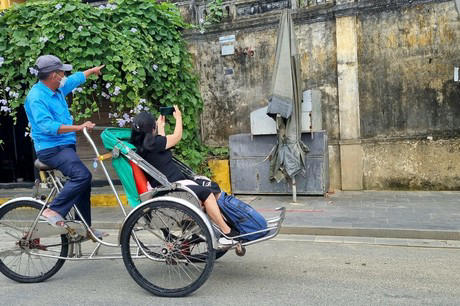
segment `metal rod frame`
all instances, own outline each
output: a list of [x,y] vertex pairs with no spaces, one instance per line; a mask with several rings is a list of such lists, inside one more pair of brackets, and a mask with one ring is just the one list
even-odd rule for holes
[[[246,246],[271,239],[278,235],[282,224],[285,218],[285,207],[277,208],[277,210],[281,212],[279,217],[272,218],[267,220],[268,227],[266,229],[233,237],[229,237],[222,233],[218,227],[214,224],[213,225],[223,236],[233,242],[231,248],[220,244],[217,249],[232,249],[238,246]],[[96,255],[102,245],[109,247],[119,247],[120,244],[107,243],[96,237],[86,221],[75,204],[73,208],[75,212],[81,219],[84,226],[92,235],[97,244],[94,250],[88,255],[81,254],[81,242],[70,243],[69,257],[65,257],[27,252],[31,255],[36,256],[76,261],[87,260],[123,259],[123,257],[117,254],[103,255]],[[162,186],[159,190],[170,190],[181,189],[190,193],[196,197],[196,195],[188,188],[179,184],[171,183],[161,172],[151,165],[122,142],[118,140],[118,145],[122,147],[126,152],[121,152],[125,157],[137,165],[148,174],[155,178]],[[64,187],[61,181],[55,177],[54,170],[46,171],[53,187],[48,195],[44,205],[34,221],[32,228],[35,227],[43,211],[47,206],[49,200]],[[102,159],[98,159],[100,164],[121,209],[126,219],[127,213],[115,188]],[[156,261],[166,261],[151,256],[142,248],[138,242],[135,233],[133,239],[136,241],[138,251],[135,253],[139,255],[132,256],[133,259],[143,259],[147,258]],[[273,233],[258,239],[241,243],[236,240],[247,236],[264,232]],[[99,152],[94,142],[88,133],[86,127],[83,132],[98,158],[100,156]],[[173,160],[188,176],[195,176],[192,170],[176,159]],[[30,237],[32,231],[29,234]]]

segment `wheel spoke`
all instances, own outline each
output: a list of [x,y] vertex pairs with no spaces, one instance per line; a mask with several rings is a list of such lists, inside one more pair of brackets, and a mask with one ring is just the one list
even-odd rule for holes
[[[215,257],[211,242],[209,230],[199,216],[193,210],[178,203],[168,201],[166,202],[149,204],[150,209],[145,208],[132,216],[125,224],[133,232],[124,234],[122,238],[122,250],[125,263],[131,269],[130,273],[140,285],[154,294],[162,296],[182,296],[196,290],[208,277],[214,263]],[[136,246],[155,260],[132,260],[130,256],[138,254]],[[142,227],[144,222],[148,222],[148,227]]]
[[66,236],[59,235],[46,237],[36,237],[40,234],[36,231],[33,239],[27,239],[28,234],[33,232],[31,228],[35,221],[42,207],[41,204],[25,200],[26,201],[19,201],[8,204],[0,209],[0,271],[8,277],[16,281],[23,282],[40,282],[52,276],[62,267],[64,260],[56,258],[45,258],[40,255],[52,255],[66,257],[68,250],[68,245]]

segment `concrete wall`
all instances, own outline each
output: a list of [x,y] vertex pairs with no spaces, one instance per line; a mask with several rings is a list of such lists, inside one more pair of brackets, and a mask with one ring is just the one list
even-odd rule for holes
[[[460,24],[454,1],[432,0],[397,1],[341,0],[325,2],[321,5],[304,5],[295,11],[294,20],[301,58],[303,89],[320,89],[322,96],[323,126],[329,134],[330,177],[331,189],[460,189],[460,177],[457,157],[460,152],[460,83],[453,83],[453,69],[460,64]],[[250,5],[250,1],[226,1],[234,14],[205,33],[191,32],[186,33],[201,81],[201,89],[205,105],[202,117],[202,138],[209,145],[227,145],[229,135],[250,131],[249,112],[266,105],[270,87],[276,42],[279,10],[239,16],[236,8]],[[236,47],[255,49],[254,57],[243,55],[221,56],[218,37],[230,34],[236,34]],[[181,2],[182,8],[189,12],[192,2]],[[197,19],[203,4],[199,4],[195,9]],[[229,67],[233,70],[233,74],[225,74]]]
[[359,77],[361,128],[361,137],[367,141],[364,147],[364,184],[366,189],[460,189],[458,158],[460,151],[460,84],[453,81],[454,66],[460,64],[460,24],[454,1],[423,4],[391,11],[371,12],[359,15]]

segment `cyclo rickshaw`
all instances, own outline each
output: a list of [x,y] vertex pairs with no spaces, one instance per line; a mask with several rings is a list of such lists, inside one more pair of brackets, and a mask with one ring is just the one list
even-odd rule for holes
[[[223,235],[217,226],[213,224],[203,210],[196,195],[184,185],[169,182],[165,176],[137,154],[134,147],[129,143],[130,130],[121,128],[106,128],[101,135],[104,147],[111,152],[101,155],[87,130],[82,131],[96,154],[96,158],[105,175],[125,218],[118,233],[117,243],[110,243],[96,237],[75,205],[66,218],[65,227],[54,227],[40,218],[42,212],[63,187],[65,179],[60,173],[37,160],[34,165],[40,170],[41,185],[46,184],[50,191],[46,197],[41,197],[37,191],[34,197],[22,197],[13,199],[0,206],[0,271],[10,279],[23,283],[35,283],[45,281],[59,271],[66,260],[85,260],[122,259],[130,275],[141,287],[158,296],[175,297],[188,295],[198,289],[209,277],[216,259],[222,256],[230,249],[235,249],[240,256],[244,255],[246,246],[270,239],[278,235],[285,216],[285,208],[279,208],[279,216],[267,220],[268,227],[264,230],[230,238],[234,243],[230,245],[222,245],[217,242],[218,235]],[[103,161],[112,159],[112,164],[121,181],[130,205],[136,207],[128,214],[123,205]],[[152,190],[138,194],[133,168],[138,167],[158,181],[162,185]],[[121,254],[99,254],[101,246],[112,247],[121,247]],[[182,162],[175,160],[182,172],[190,178],[196,177],[194,172]],[[96,243],[91,252],[83,252],[82,243],[91,240]],[[243,237],[260,232],[267,232],[263,237],[252,241],[247,241]]]

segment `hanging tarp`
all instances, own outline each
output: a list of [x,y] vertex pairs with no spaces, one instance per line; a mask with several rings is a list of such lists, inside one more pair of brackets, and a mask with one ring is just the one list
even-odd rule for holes
[[270,179],[280,182],[284,179],[288,179],[292,180],[296,175],[305,170],[305,155],[309,151],[307,146],[301,140],[301,86],[300,63],[295,33],[290,10],[285,10],[282,14],[279,28],[274,70],[272,82],[272,88],[267,111],[267,115],[271,116],[276,121],[277,131],[277,143],[269,155],[270,163]]

